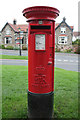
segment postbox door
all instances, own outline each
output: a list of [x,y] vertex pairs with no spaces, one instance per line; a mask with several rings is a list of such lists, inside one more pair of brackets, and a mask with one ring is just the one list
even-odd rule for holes
[[29,50],[29,57],[30,61],[29,64],[30,68],[29,66],[29,71],[32,71],[30,72],[29,73],[29,91],[30,91],[34,93],[45,93],[52,92],[53,90],[53,46],[52,35],[48,33],[43,32],[37,33],[37,32],[33,34],[31,34]]

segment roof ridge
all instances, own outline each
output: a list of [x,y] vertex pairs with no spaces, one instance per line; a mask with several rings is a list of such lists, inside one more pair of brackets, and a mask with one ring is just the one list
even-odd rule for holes
[[[72,31],[73,31],[73,28],[72,29],[71,26],[69,26],[66,22],[62,21],[62,22],[57,25],[59,26],[56,26],[55,30],[59,27],[60,27],[62,23],[65,23],[68,28]],[[74,27],[73,25],[72,28],[73,26]]]
[[27,29],[28,24],[19,24],[13,25],[15,24],[8,23],[15,32],[19,32],[18,28],[20,27],[20,29],[22,29],[25,33],[26,31],[26,27]]

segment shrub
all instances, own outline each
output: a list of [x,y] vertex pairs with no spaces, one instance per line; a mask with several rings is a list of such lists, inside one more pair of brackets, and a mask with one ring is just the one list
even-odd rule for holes
[[60,48],[56,45],[55,52],[60,52]]
[[10,50],[13,50],[13,46],[8,46],[4,49]]
[[22,48],[22,50],[27,50],[27,46],[25,45],[23,45]]
[[73,42],[72,40],[72,45],[79,45],[80,47],[80,39],[77,39],[77,40]]
[[56,48],[55,50],[56,52],[60,52],[60,48]]
[[13,48],[13,50],[20,50],[18,49],[20,48],[17,47]]
[[5,49],[5,46],[3,45],[2,44],[0,48],[2,49]]
[[73,49],[74,53],[80,54],[80,46],[74,47],[74,51]]
[[69,49],[65,49],[64,52],[71,52],[73,50],[71,49],[67,48]]

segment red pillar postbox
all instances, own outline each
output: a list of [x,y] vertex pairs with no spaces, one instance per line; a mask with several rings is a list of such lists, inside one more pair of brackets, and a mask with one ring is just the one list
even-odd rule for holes
[[30,7],[23,10],[23,15],[28,19],[27,22],[29,22],[28,37],[28,117],[31,118],[52,118],[53,108],[53,104],[54,86],[54,59],[55,53],[54,55],[55,45],[55,20],[54,20],[59,14],[59,10],[56,9],[56,8],[44,6],[33,6],[35,7]]

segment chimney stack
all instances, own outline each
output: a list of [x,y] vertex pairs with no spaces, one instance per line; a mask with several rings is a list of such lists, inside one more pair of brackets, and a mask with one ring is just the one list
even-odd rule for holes
[[16,21],[17,22],[15,18],[13,21],[13,25],[16,25]]
[[63,22],[67,21],[66,20],[65,16],[63,19]]

